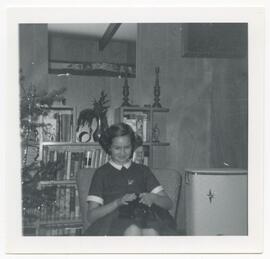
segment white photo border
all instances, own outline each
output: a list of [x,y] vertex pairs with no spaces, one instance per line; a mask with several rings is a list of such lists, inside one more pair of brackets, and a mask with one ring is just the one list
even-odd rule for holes
[[[91,7],[74,7],[70,8],[60,7],[43,8],[29,7],[17,7],[7,9],[7,68],[6,111],[10,111],[6,119],[6,142],[8,138],[7,150],[6,187],[6,217],[7,221],[6,232],[7,236],[6,249],[7,253],[86,253],[182,253],[261,253],[263,249],[263,180],[264,102],[264,8],[256,7],[223,7],[194,7],[190,8],[178,7]],[[154,237],[45,237],[27,237],[21,235],[21,203],[20,154],[19,111],[19,89],[18,85],[19,79],[19,53],[18,24],[23,23],[90,23],[93,22],[97,23],[116,22],[167,22],[179,23],[186,22],[248,22],[249,68],[249,159],[248,201],[249,231],[248,236],[204,236]]]

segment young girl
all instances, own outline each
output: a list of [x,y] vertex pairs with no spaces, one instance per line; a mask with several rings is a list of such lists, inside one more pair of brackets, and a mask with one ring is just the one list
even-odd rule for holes
[[[147,166],[131,162],[134,150],[138,147],[138,139],[129,125],[123,123],[119,123],[109,127],[100,139],[100,143],[103,148],[110,156],[109,162],[98,168],[94,174],[87,199],[88,203],[88,219],[91,226],[86,230],[85,235],[103,235],[118,236],[125,235],[129,236],[134,235],[138,236],[143,235],[175,235],[175,224],[172,218],[168,212],[172,207],[172,202],[156,178]],[[144,209],[139,211],[135,216],[134,211],[126,210],[132,202],[135,203],[135,199],[139,203],[130,209],[132,210],[139,207]],[[123,211],[128,214],[123,215]]]

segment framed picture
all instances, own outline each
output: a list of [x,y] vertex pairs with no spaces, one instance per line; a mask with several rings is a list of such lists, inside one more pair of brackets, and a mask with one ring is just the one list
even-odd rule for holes
[[226,58],[245,57],[247,54],[247,49],[248,23],[182,23],[183,48],[183,57],[222,58]]

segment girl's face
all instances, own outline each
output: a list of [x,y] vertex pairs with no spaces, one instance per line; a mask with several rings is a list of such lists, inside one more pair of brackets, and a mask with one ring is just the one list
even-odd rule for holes
[[129,136],[121,136],[113,138],[111,148],[111,159],[116,163],[122,165],[128,162],[130,158],[132,151],[132,147],[131,143],[130,138]]

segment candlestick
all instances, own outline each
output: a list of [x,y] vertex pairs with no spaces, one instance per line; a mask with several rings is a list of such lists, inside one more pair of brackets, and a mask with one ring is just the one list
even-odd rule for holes
[[162,107],[160,103],[160,93],[159,78],[159,74],[160,70],[159,67],[156,67],[155,70],[156,77],[155,81],[154,92],[154,105],[153,103],[152,107],[156,107],[160,108]]
[[125,72],[125,76],[123,88],[123,102],[121,106],[131,106],[131,104],[129,102],[129,88],[127,76],[127,72]]

